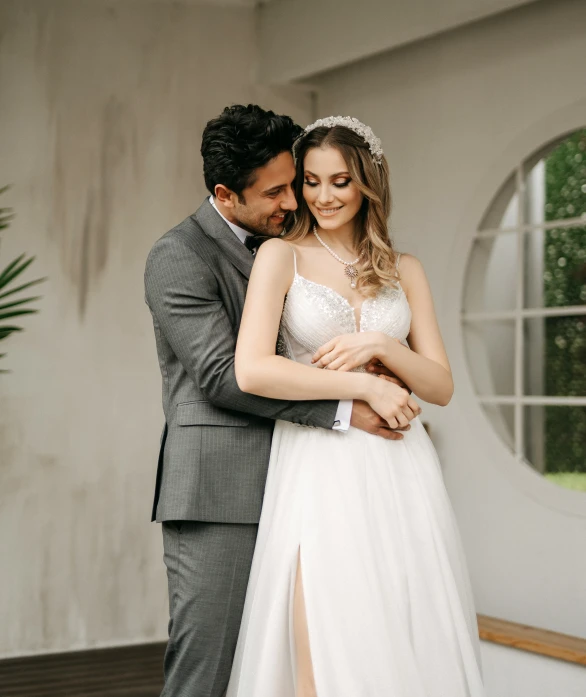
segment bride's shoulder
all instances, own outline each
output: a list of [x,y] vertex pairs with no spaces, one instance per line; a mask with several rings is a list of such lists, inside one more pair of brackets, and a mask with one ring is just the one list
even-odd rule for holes
[[411,254],[407,253],[400,252],[396,252],[397,263],[396,262],[399,273],[408,272],[415,270],[424,269],[419,259],[415,256]]
[[276,259],[287,256],[290,258],[292,254],[291,244],[278,237],[275,237],[264,241],[257,251],[256,259],[269,257],[272,259]]
[[427,283],[425,271],[421,262],[416,256],[406,253],[397,253],[397,268],[400,282],[407,295],[409,289],[419,285],[423,282]]
[[254,266],[264,268],[269,267],[273,270],[277,270],[282,271],[290,267],[293,268],[294,264],[295,253],[291,244],[280,238],[274,238],[264,241],[256,253]]

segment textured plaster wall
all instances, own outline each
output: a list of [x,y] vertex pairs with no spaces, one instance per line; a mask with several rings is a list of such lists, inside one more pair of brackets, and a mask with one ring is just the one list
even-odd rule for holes
[[301,90],[269,90],[255,86],[256,62],[255,24],[253,10],[170,4],[44,0],[4,0],[0,5],[0,184],[14,184],[0,204],[14,206],[18,217],[2,239],[0,267],[24,250],[38,257],[27,276],[46,275],[39,315],[23,319],[27,331],[2,343],[8,355],[1,363],[14,372],[0,377],[0,656],[161,639],[166,635],[166,585],[159,528],[149,523],[158,443],[162,422],[159,373],[150,318],[143,300],[143,267],[151,243],[196,208],[205,196],[199,152],[201,133],[206,121],[230,103],[255,101],[308,122],[310,101]]

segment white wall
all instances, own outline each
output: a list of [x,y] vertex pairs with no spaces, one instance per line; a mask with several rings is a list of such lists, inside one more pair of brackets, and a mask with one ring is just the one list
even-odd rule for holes
[[145,257],[153,241],[199,206],[205,194],[199,152],[201,133],[206,121],[230,103],[255,101],[308,122],[309,98],[298,90],[271,91],[255,87],[256,54],[253,10],[144,3],[6,0],[0,5],[0,182],[15,185],[0,201],[15,208],[18,219],[2,238],[0,268],[23,250],[38,256],[26,278],[48,275],[38,316],[23,319],[27,331],[2,342],[12,374],[0,378],[0,656],[166,638],[166,586],[159,527],[149,523],[159,435],[163,424],[159,372],[150,317],[143,300],[143,273]]
[[[267,5],[262,5],[259,14],[261,57],[261,75],[268,83],[307,79],[320,72],[372,56],[489,16],[510,10],[535,0],[424,0],[363,0],[359,3],[349,0],[273,0]],[[292,40],[283,42],[283,30],[285,26]]]
[[584,601],[586,518],[586,495],[556,488],[526,466],[515,462],[476,404],[464,356],[459,317],[463,282],[471,239],[490,202],[517,163],[555,136],[586,124],[586,3],[563,0],[554,3],[538,3],[324,75],[312,81],[318,88],[318,115],[351,114],[370,124],[381,139],[390,162],[395,206],[393,225],[398,247],[420,257],[429,275],[456,382],[456,395],[448,409],[425,407],[444,468],[446,481],[455,507],[467,553],[479,611],[494,616],[586,637],[586,605]]

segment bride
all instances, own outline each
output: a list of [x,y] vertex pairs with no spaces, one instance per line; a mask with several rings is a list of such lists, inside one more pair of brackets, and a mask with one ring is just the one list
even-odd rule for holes
[[309,126],[296,143],[298,212],[294,226],[284,239],[271,239],[259,249],[251,278],[236,351],[236,375],[241,390],[266,397],[285,399],[365,399],[394,429],[412,424],[401,441],[388,441],[350,427],[346,433],[276,422],[261,520],[240,632],[227,697],[480,697],[483,693],[479,666],[477,625],[464,557],[434,448],[416,414],[418,407],[404,388],[364,372],[363,366],[376,357],[425,401],[446,406],[454,392],[451,371],[436,320],[430,290],[422,265],[414,256],[398,254],[390,243],[387,230],[390,202],[388,166],[379,141],[368,126],[347,117],[329,117]]

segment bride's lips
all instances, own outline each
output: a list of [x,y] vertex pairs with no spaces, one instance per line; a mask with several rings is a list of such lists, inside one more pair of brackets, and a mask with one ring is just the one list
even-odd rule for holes
[[317,209],[319,213],[322,217],[330,217],[336,215],[343,206],[338,206],[340,207],[326,208],[320,208],[318,207]]

